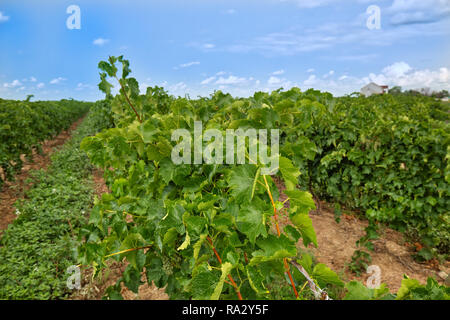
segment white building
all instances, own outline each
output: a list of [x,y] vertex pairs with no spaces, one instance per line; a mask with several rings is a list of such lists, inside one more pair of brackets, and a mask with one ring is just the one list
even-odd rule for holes
[[388,88],[388,86],[378,85],[372,82],[362,88],[361,90],[361,94],[367,97],[368,97],[374,94],[384,94]]

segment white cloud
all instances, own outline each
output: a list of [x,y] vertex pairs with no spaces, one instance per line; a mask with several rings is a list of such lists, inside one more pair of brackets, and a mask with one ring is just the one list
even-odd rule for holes
[[[284,78],[280,78],[272,76],[268,79],[267,83],[268,87],[266,91],[276,88],[289,88],[293,86],[293,83],[290,81]],[[256,84],[259,86],[259,83]]]
[[181,82],[174,84],[170,84],[166,81],[156,85],[166,88],[170,94],[182,96],[186,94],[193,96],[198,95],[203,96],[207,96],[215,90],[221,90],[238,97],[246,97],[251,96],[257,91],[263,91],[268,92],[280,88],[287,90],[295,85],[304,91],[310,88],[330,92],[337,96],[358,92],[363,86],[372,81],[381,85],[388,85],[390,88],[397,85],[406,90],[428,87],[436,91],[445,89],[450,91],[450,70],[449,66],[433,69],[416,69],[404,61],[399,61],[386,66],[377,72],[355,75],[347,72],[341,73],[331,70],[325,74],[330,76],[326,78],[310,73],[306,75],[304,80],[294,79],[288,79],[278,76],[271,75],[266,79],[262,81],[250,75],[234,75],[221,71],[221,76],[216,74],[209,77],[205,77],[203,81],[197,82],[191,85]]
[[273,75],[281,75],[285,73],[286,72],[282,69],[277,71],[276,71],[271,74]]
[[335,71],[334,70],[330,70],[329,72],[324,75],[323,74],[323,78],[325,78],[325,79],[330,77],[334,75]]
[[406,63],[404,62],[397,62],[393,64],[384,68],[382,71],[386,76],[391,77],[391,78],[404,76],[407,73],[413,69]]
[[[422,9],[426,9],[434,6],[439,8],[444,9],[450,6],[449,0],[425,0],[427,1],[419,0],[393,0],[393,3],[390,8],[397,11],[413,10]],[[306,8],[315,8],[323,6],[332,5],[342,5],[342,0],[276,0],[282,2],[291,2],[296,3],[299,7]],[[346,2],[350,3],[352,2],[358,4],[364,5],[375,4],[382,2],[386,2],[386,0],[351,0]]]
[[216,78],[217,77],[213,76],[211,77],[210,77],[206,79],[204,79],[201,83],[201,85],[205,85],[210,83],[216,79]]
[[29,82],[27,81],[32,82],[37,82],[37,79],[35,77],[31,76],[32,77],[22,79],[22,82]]
[[178,96],[185,96],[189,91],[188,86],[183,82],[179,82],[174,85],[169,85],[168,87],[166,82],[166,88],[170,93],[175,95]]
[[0,23],[8,21],[10,17],[9,16],[5,16],[1,10],[0,13]]
[[18,80],[14,80],[10,83],[5,83],[2,85],[6,88],[14,88],[22,85],[22,83]]
[[41,82],[36,85],[36,86],[39,90],[40,89],[44,88],[45,84]]
[[[291,28],[285,31],[271,33],[251,39],[244,39],[237,43],[226,46],[224,50],[234,53],[246,53],[253,52],[268,56],[291,56],[306,53],[329,50],[338,46],[347,46],[355,44],[359,46],[384,47],[396,44],[397,46],[401,42],[420,37],[441,36],[448,36],[450,33],[448,27],[444,23],[434,24],[423,24],[412,26],[400,26],[396,28],[383,29],[383,37],[378,33],[354,24],[336,23],[329,23],[306,29],[299,27]],[[360,60],[366,60],[371,57],[367,55],[363,57],[356,57]]]
[[94,40],[93,43],[93,44],[98,46],[102,46],[108,43],[109,41],[109,39],[99,38],[98,38]]
[[440,9],[444,9],[450,7],[450,4],[448,0],[429,0],[425,1],[419,0],[394,0],[392,6],[391,4],[390,10],[395,12],[415,10],[421,10],[426,9],[433,6],[434,7],[439,7]]
[[273,85],[281,83],[281,79],[277,77],[272,76],[267,80],[269,81],[267,81],[269,85]]
[[247,81],[249,81],[246,78],[242,77],[238,77],[231,75],[227,78],[221,77],[214,83],[216,84],[229,85],[233,85],[245,83]]
[[317,78],[316,75],[310,75],[307,80],[306,80],[302,83],[306,86],[312,86],[317,82]]
[[[364,10],[360,15],[356,15],[354,20],[337,22],[331,21],[305,27],[301,22],[288,28],[275,30],[265,34],[261,34],[255,37],[239,39],[218,49],[234,53],[255,53],[267,56],[289,56],[320,51],[328,51],[339,46],[349,49],[350,45],[373,47],[399,46],[403,43],[408,43],[413,39],[437,36],[444,38],[450,36],[450,29],[448,25],[449,19],[440,21],[436,23],[422,23],[392,26],[382,26],[382,33],[369,30],[366,26],[367,15]],[[353,60],[367,62],[376,57],[374,53],[370,54],[366,54],[341,56],[332,58],[345,61]],[[429,1],[442,3],[438,8],[441,15],[450,16],[450,0],[431,0]],[[303,2],[302,7],[315,7],[333,2],[337,4],[337,0],[312,2],[308,0]],[[389,10],[386,6],[383,10],[383,21],[388,21],[397,14],[402,13],[395,10]],[[422,7],[427,6],[427,1],[422,1]],[[365,0],[352,0],[359,3]]]
[[450,14],[450,1],[446,0],[429,0],[425,1],[419,0],[394,0],[391,6],[386,11],[391,15],[390,22],[395,25],[428,23],[437,21],[449,16]]
[[228,72],[222,71],[218,72],[217,71],[216,76],[221,76],[226,74]]
[[345,74],[340,76],[337,81],[330,78],[323,79],[311,74],[302,84],[302,90],[312,88],[324,91],[328,91],[336,95],[340,95],[349,94],[353,92],[359,92],[363,86],[370,82],[374,82],[380,85],[388,85],[389,87],[400,86],[404,89],[416,89],[428,87],[435,91],[446,90],[450,90],[450,71],[448,67],[442,67],[437,70],[421,69],[415,69],[405,62],[397,62],[383,68],[380,73],[371,73],[366,76],[359,77]]
[[192,61],[194,62],[190,62],[182,64],[181,63],[178,67],[174,67],[175,71],[176,70],[180,68],[185,68],[190,67],[194,65],[198,65],[201,63],[197,61]]
[[165,81],[160,82],[152,81],[151,80],[153,79],[147,78],[146,81],[140,81],[140,85],[139,88],[141,92],[145,93],[147,89],[147,87],[152,87],[156,86],[164,88],[164,90],[168,91],[169,93],[170,94],[178,96],[185,96],[185,94],[187,94],[191,91],[186,83],[182,82],[179,82],[175,84],[170,84],[169,82]]
[[209,52],[216,48],[216,45],[210,42],[202,42],[195,41],[191,42],[188,42],[186,45],[189,47],[191,47],[199,49],[205,52]]
[[79,91],[90,88],[92,88],[92,86],[88,84],[85,84],[80,82],[80,83],[77,84],[76,90]]
[[437,70],[421,69],[423,70],[414,69],[404,62],[397,62],[383,69],[380,74],[371,73],[365,80],[374,82],[380,84],[392,86],[400,86],[406,89],[416,89],[425,87],[429,87],[435,90],[450,90],[450,73],[448,67],[442,67]]
[[[395,25],[418,24],[428,23],[438,21],[450,16],[450,1],[446,0],[393,0],[392,5],[382,8],[383,20],[385,16],[391,24]],[[292,2],[297,4],[301,8],[316,8],[329,5],[339,5],[343,2],[340,0],[277,0],[281,2]],[[376,0],[354,0],[352,1],[345,1],[363,5],[376,4]],[[381,7],[382,3],[379,4]]]
[[363,86],[372,81],[381,85],[392,87],[397,85],[406,90],[428,87],[436,91],[445,89],[450,91],[450,66],[445,66],[435,69],[418,69],[403,61],[399,61],[380,68],[377,72],[361,74],[352,74],[348,72],[341,73],[336,70],[330,70],[324,74],[330,77],[324,78],[311,72],[305,75],[305,79],[287,79],[281,76],[268,75],[266,79],[261,80],[249,75],[234,75],[228,72],[220,71],[219,75],[204,75],[204,79],[191,84],[180,82],[174,84],[166,82],[147,84],[140,90],[145,91],[146,86],[153,85],[163,86],[171,94],[181,96],[188,94],[192,97],[197,95],[207,96],[215,90],[221,90],[238,97],[246,97],[251,96],[258,91],[268,92],[280,88],[287,90],[295,85],[304,91],[310,88],[330,92],[337,96],[358,92]]
[[359,55],[341,55],[337,56],[327,57],[327,59],[330,59],[340,61],[351,61],[364,62],[368,62],[372,61],[378,57],[378,55],[376,54],[363,54]]
[[311,68],[307,70],[307,73],[311,73],[315,72],[315,69],[313,68]]
[[180,82],[178,83],[173,86],[172,87],[172,88],[180,90],[184,89],[188,86],[183,82]]
[[53,84],[58,84],[62,82],[63,81],[68,80],[65,78],[59,77],[54,79],[53,79],[48,83]]

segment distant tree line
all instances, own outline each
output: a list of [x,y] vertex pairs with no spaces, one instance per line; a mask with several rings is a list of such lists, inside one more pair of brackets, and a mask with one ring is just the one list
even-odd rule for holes
[[414,96],[423,95],[428,96],[439,99],[442,99],[450,96],[448,91],[446,90],[437,91],[433,91],[429,88],[423,88],[419,89],[409,90],[402,91],[402,87],[398,86],[395,86],[390,89],[389,89],[388,93],[394,95],[409,95]]

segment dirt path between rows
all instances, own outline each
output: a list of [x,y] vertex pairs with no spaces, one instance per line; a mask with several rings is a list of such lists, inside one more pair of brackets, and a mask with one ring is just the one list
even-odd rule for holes
[[[347,270],[346,266],[351,260],[353,253],[357,248],[355,242],[365,235],[364,229],[368,226],[368,222],[351,215],[343,214],[340,223],[335,222],[334,210],[328,203],[320,201],[320,211],[317,213],[309,212],[317,236],[318,248],[310,244],[307,249],[317,258],[318,262],[325,264],[340,275],[344,281],[357,280],[361,281],[365,284],[370,274],[363,274],[359,277]],[[431,263],[418,263],[410,256],[414,253],[415,247],[406,243],[402,234],[386,227],[381,227],[381,235],[379,239],[374,241],[374,252],[371,252],[372,260],[371,265],[377,265],[381,270],[381,283],[386,283],[393,294],[400,288],[404,274],[424,284],[429,276],[434,276],[442,285],[449,278],[444,276],[449,274],[450,268],[449,260],[443,265],[439,265],[436,260]],[[279,179],[274,179],[281,192],[285,189]],[[282,216],[280,225],[288,224],[288,216]],[[301,249],[306,249],[300,239],[297,246]],[[280,197],[282,202],[288,198],[285,194],[281,193]]]
[[13,206],[17,199],[22,198],[25,191],[31,186],[26,183],[26,179],[30,177],[29,173],[32,170],[46,169],[50,163],[50,157],[56,148],[64,144],[71,136],[71,132],[77,128],[79,124],[83,121],[84,116],[73,123],[69,129],[61,132],[60,134],[53,139],[44,141],[42,145],[43,155],[39,154],[34,151],[33,152],[32,162],[26,161],[23,155],[21,157],[24,162],[21,172],[15,176],[15,181],[6,181],[0,191],[0,235],[16,217],[15,210]]

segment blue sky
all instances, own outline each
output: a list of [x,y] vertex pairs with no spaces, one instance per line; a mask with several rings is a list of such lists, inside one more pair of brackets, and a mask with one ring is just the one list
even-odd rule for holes
[[[450,89],[450,0],[347,0],[343,1],[331,0],[198,0],[130,1],[58,0],[50,1],[0,0],[0,98],[24,99],[27,94],[34,94],[37,99],[51,99],[70,98],[92,100],[103,98],[97,87],[99,78],[97,64],[111,55],[124,55],[131,63],[132,74],[140,83],[142,88],[154,85],[164,86],[173,95],[207,96],[217,89],[239,96],[247,96],[258,90],[269,91],[282,87],[286,88],[297,86],[304,90],[311,87],[341,95],[357,91],[370,80],[380,84],[399,85],[405,88],[429,87],[435,90]],[[71,5],[79,6],[81,14],[81,29],[67,29],[66,22],[70,15],[65,10]],[[381,29],[369,29],[367,8],[372,5],[380,7]]]

